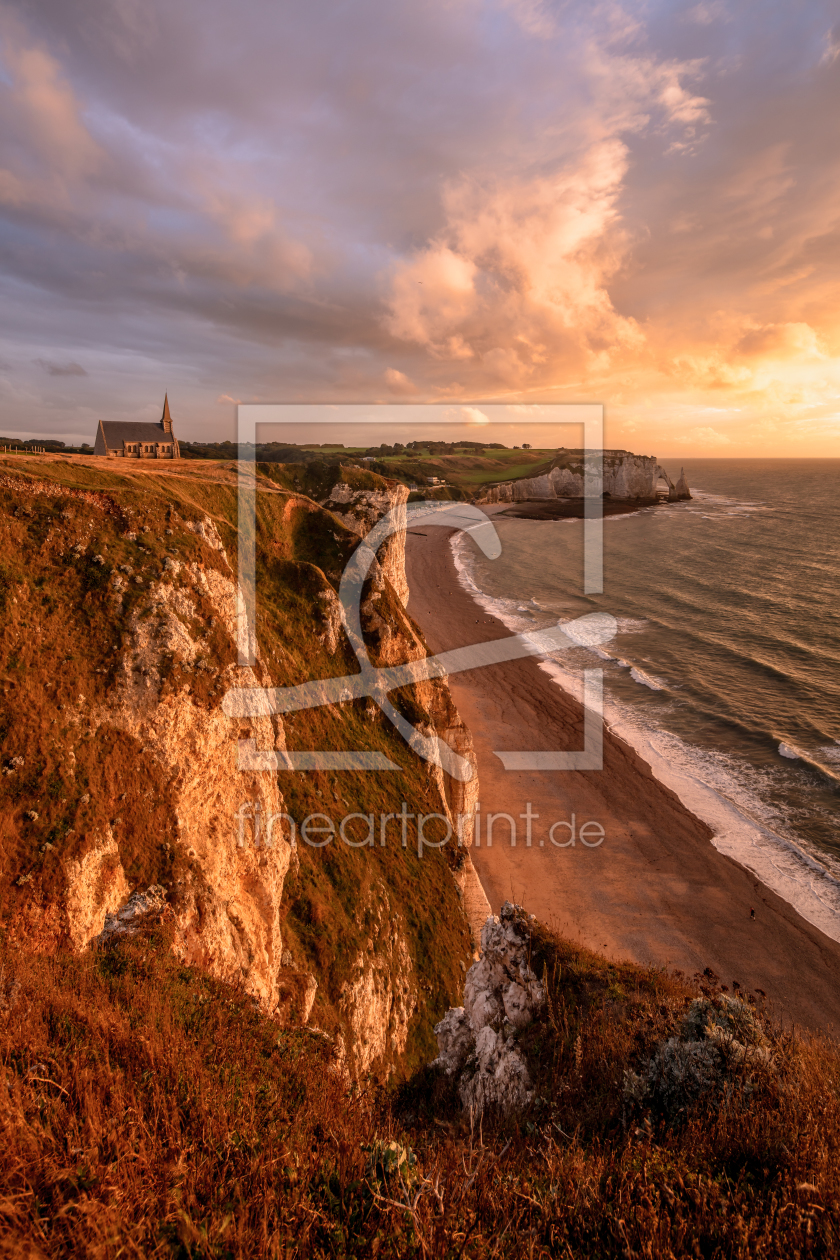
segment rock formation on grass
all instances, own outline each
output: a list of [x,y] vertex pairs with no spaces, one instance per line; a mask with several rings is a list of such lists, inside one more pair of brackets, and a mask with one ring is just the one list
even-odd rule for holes
[[440,1053],[434,1063],[456,1080],[463,1107],[477,1117],[486,1109],[508,1112],[521,1110],[531,1098],[531,1084],[527,1064],[518,1040],[519,1033],[529,1026],[545,1005],[544,987],[529,965],[530,942],[529,917],[520,906],[505,901],[498,916],[489,916],[481,934],[481,955],[466,975],[463,1007],[450,1008],[435,1029]]

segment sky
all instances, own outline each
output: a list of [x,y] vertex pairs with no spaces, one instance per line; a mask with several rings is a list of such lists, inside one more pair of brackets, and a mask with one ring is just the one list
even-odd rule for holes
[[372,404],[336,403],[238,404],[236,441],[246,444],[272,441],[289,443],[373,447],[397,442],[405,445],[420,438],[449,442],[476,442],[548,450],[561,447],[600,450],[605,447],[604,409],[601,404],[559,403],[484,403],[480,406],[454,402],[417,403],[405,400]]
[[840,456],[840,197],[840,5],[822,0],[586,3],[559,0],[272,0],[39,0],[0,7],[0,433],[93,441],[97,419],[157,419],[167,389],[177,434],[189,440],[234,438],[237,402],[602,404],[609,445],[662,456]]

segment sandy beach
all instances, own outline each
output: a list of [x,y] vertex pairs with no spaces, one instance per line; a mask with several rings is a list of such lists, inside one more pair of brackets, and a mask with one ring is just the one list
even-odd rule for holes
[[[730,989],[763,990],[779,1018],[840,1035],[840,946],[806,921],[747,870],[713,848],[710,829],[654,776],[646,762],[622,740],[605,731],[603,772],[507,772],[493,750],[571,750],[583,747],[583,721],[580,703],[559,688],[533,658],[454,675],[450,680],[454,699],[473,736],[480,770],[481,840],[472,849],[473,860],[494,911],[509,897],[567,936],[609,956],[677,968],[690,975],[710,967]],[[406,548],[411,614],[421,627],[433,653],[511,634],[477,604],[459,584],[446,530],[409,534]],[[510,843],[510,825],[503,818],[493,823],[492,846],[487,846],[487,814],[509,814],[517,826],[516,845]]]

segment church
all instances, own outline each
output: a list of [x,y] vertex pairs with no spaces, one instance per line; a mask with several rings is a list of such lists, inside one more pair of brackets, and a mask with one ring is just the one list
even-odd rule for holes
[[167,393],[159,423],[110,421],[99,421],[93,454],[110,458],[119,457],[141,459],[180,459],[179,444],[174,434]]

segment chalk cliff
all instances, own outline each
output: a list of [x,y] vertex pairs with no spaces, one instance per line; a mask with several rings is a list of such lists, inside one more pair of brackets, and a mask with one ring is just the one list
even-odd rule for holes
[[[559,451],[548,472],[535,477],[524,477],[514,481],[502,482],[488,488],[480,502],[515,502],[563,498],[578,498],[584,496],[587,464],[582,451]],[[676,493],[671,479],[655,457],[637,455],[624,451],[604,451],[602,466],[602,492],[615,499],[653,501],[657,498],[659,481],[663,479],[669,489],[669,497],[691,498],[683,473],[681,492]],[[589,469],[596,470],[595,461],[589,461]]]
[[688,500],[692,498],[685,474],[684,467],[681,471],[680,476],[674,488],[673,498],[677,500]]
[[[407,1053],[412,1028],[420,1055],[430,1043],[432,1023],[452,1000],[474,948],[464,906],[472,906],[475,923],[487,912],[467,854],[452,849],[418,856],[392,836],[388,848],[315,850],[293,841],[292,826],[316,811],[336,818],[378,810],[441,813],[457,828],[457,815],[471,810],[478,782],[462,784],[415,757],[376,708],[358,702],[286,718],[266,712],[244,725],[225,716],[221,702],[230,687],[270,687],[357,669],[338,615],[336,589],[343,565],[383,511],[403,505],[406,495],[385,484],[361,492],[339,482],[326,510],[307,497],[262,484],[259,498],[257,658],[253,667],[240,667],[236,654],[235,489],[199,469],[171,484],[127,492],[116,477],[98,477],[103,490],[82,495],[60,481],[65,465],[44,465],[55,481],[19,476],[0,488],[0,687],[0,823],[5,839],[0,868],[1,917],[11,938],[45,950],[87,947],[135,899],[152,888],[165,902],[181,958],[241,985],[265,1008],[294,1021],[309,1017],[329,1033],[351,1071],[385,1073]],[[366,588],[361,615],[376,663],[395,663],[424,655],[424,644],[405,612],[404,534],[396,534]],[[378,747],[405,767],[398,784],[386,775],[305,775],[238,768],[237,738],[267,751],[296,747]],[[472,758],[471,742],[443,680],[419,684],[403,697],[410,718]],[[436,934],[434,954],[422,943],[429,928]],[[277,815],[269,840],[266,820]]]
[[[408,585],[405,569],[405,526],[408,489],[400,483],[376,477],[376,486],[362,488],[339,480],[321,503],[360,537],[365,537],[381,517],[396,508],[402,526],[378,551],[380,578],[374,575],[368,597],[362,609],[364,627],[377,647],[376,664],[387,666],[424,658],[426,651],[425,644],[408,618],[401,618],[397,627],[381,618],[376,606],[384,587],[382,578],[387,579],[404,607],[408,601]],[[472,763],[473,777],[465,782],[453,779],[437,766],[428,767],[453,828],[459,828],[459,819],[471,817],[479,794],[477,768],[470,734],[457,712],[447,685],[431,680],[415,684],[415,695],[428,715],[428,721],[418,723],[418,729],[439,735],[457,753]],[[476,947],[490,907],[469,855],[472,838],[471,828],[460,826],[462,847],[453,871]],[[338,635],[338,609],[336,600],[332,612],[335,623],[330,633]]]
[[399,482],[377,478],[382,484],[367,488],[357,488],[343,480],[336,483],[331,489],[327,498],[320,500],[323,506],[334,514],[353,532],[364,538],[381,518],[390,511],[396,509],[400,527],[382,546],[378,553],[380,567],[398,595],[404,607],[408,601],[408,585],[405,572],[405,539],[406,505],[409,494],[408,488]]

